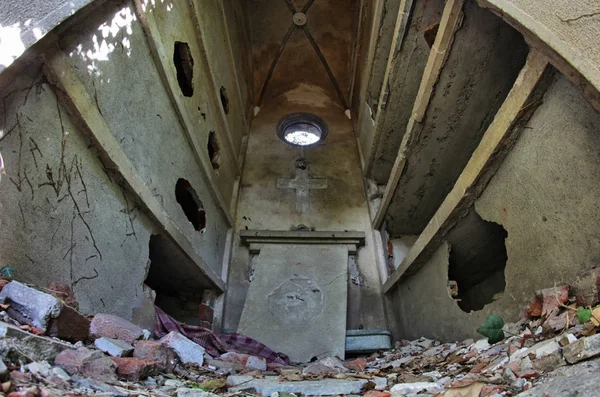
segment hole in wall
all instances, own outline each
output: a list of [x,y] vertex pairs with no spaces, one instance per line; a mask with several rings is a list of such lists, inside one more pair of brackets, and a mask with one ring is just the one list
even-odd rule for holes
[[174,51],[173,60],[176,70],[178,83],[182,93],[184,96],[189,97],[193,96],[193,70],[194,62],[188,43],[176,41],[174,45]]
[[209,282],[204,275],[198,273],[198,267],[175,245],[166,237],[156,233],[149,238],[149,252],[150,266],[144,284],[155,292],[154,304],[162,310],[179,321],[192,325],[206,326],[199,315],[199,310],[201,306],[203,291],[209,288]]
[[281,119],[277,126],[277,133],[278,137],[288,144],[296,146],[307,146],[314,145],[324,140],[328,132],[327,126],[321,118],[311,113],[294,113],[288,115]]
[[210,131],[209,134],[207,146],[208,155],[211,162],[212,168],[217,171],[220,167],[220,147],[216,135],[215,131]]
[[501,225],[493,222],[486,221],[472,208],[467,216],[456,226],[452,229],[448,236],[448,240],[451,245],[448,274],[450,295],[457,300],[458,305],[463,311],[468,312],[481,310],[486,305],[500,298],[506,286],[505,277],[505,270],[507,259],[507,253],[505,243],[508,233]]
[[197,231],[204,233],[206,228],[206,214],[203,205],[196,192],[187,180],[181,178],[176,182],[175,193],[177,202],[179,203],[187,218]]
[[225,113],[226,114],[230,113],[229,112],[229,102],[226,90],[227,89],[223,86],[221,86],[220,89],[220,97],[222,106]]

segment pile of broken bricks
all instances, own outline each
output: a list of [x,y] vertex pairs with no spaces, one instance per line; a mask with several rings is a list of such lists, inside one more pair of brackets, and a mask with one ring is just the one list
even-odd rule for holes
[[[310,363],[287,366],[268,363],[262,358],[231,352],[213,358],[199,345],[175,331],[158,340],[153,339],[153,334],[122,318],[109,314],[98,314],[90,320],[76,310],[76,302],[68,287],[59,285],[44,291],[16,282],[0,282],[0,396],[19,397],[82,396],[173,396],[182,397],[253,396],[290,397],[304,395],[358,395],[370,397],[410,397],[414,396],[477,397],[519,396],[528,397],[591,396],[600,395],[598,377],[600,373],[600,338],[597,305],[600,301],[600,271],[594,271],[590,277],[597,277],[586,287],[559,286],[536,292],[531,302],[523,311],[521,321],[503,326],[508,338],[492,345],[485,339],[443,343],[423,338],[417,340],[396,342],[395,348],[344,361],[334,357],[326,357]],[[577,316],[580,307],[589,307],[590,317],[582,325]]]

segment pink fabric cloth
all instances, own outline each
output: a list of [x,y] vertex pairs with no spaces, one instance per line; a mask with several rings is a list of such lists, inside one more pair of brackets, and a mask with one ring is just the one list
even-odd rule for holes
[[161,338],[172,331],[178,332],[205,348],[206,352],[212,356],[217,357],[227,352],[233,352],[251,355],[265,358],[268,362],[286,365],[291,363],[288,356],[282,353],[275,352],[263,344],[251,338],[237,334],[223,334],[217,335],[207,328],[185,324],[179,322],[155,306],[156,312],[156,322],[154,333],[156,337]]

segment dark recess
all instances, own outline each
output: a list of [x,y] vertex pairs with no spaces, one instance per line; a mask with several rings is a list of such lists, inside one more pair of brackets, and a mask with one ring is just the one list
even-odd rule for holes
[[505,243],[508,233],[501,225],[483,220],[475,210],[471,209],[469,213],[447,236],[451,246],[448,275],[449,279],[455,281],[458,289],[456,298],[461,309],[466,312],[481,310],[486,305],[498,299],[505,288],[505,268],[507,260],[507,253]]
[[210,131],[207,145],[207,149],[208,153],[211,163],[212,167],[216,170],[220,168],[220,147],[216,137],[216,133],[214,131]]
[[177,202],[180,204],[187,218],[197,231],[204,232],[206,225],[206,214],[203,205],[195,191],[187,180],[180,178],[176,184],[175,193]]
[[174,53],[173,60],[177,73],[177,77],[178,83],[183,95],[189,97],[193,96],[193,70],[194,62],[188,43],[176,41],[174,47]]
[[229,112],[229,102],[226,90],[224,86],[221,86],[220,91],[220,95],[221,103],[223,107],[225,114],[228,114]]

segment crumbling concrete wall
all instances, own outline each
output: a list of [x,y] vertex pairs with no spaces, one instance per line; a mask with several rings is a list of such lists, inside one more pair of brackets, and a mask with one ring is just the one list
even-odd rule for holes
[[[43,286],[52,281],[62,281],[72,286],[84,313],[108,312],[131,318],[132,309],[142,303],[143,295],[142,286],[147,275],[150,236],[161,232],[161,228],[145,214],[116,174],[106,168],[79,125],[57,101],[53,88],[45,82],[40,62],[35,62],[10,85],[2,84],[0,115],[0,151],[3,155],[7,174],[0,183],[0,196],[2,232],[0,236],[0,266],[14,266],[17,279]],[[221,274],[226,238],[230,225],[210,192],[210,185],[187,139],[173,102],[168,95],[132,2],[117,2],[99,5],[81,21],[76,14],[61,31],[58,42],[109,128],[141,179],[145,182],[168,215],[191,243],[194,249],[217,274]],[[184,106],[193,108],[197,129],[191,132],[207,138],[218,114],[209,100],[214,95],[200,78],[200,61],[205,54],[195,45],[196,34],[185,2],[159,3],[154,9],[165,37],[189,42],[196,60],[194,97]],[[175,184],[180,177],[188,180],[202,202],[207,215],[207,226],[203,234],[193,228],[175,197]],[[218,182],[228,188],[227,204],[231,201],[236,180],[234,158],[223,152]],[[236,89],[229,93],[230,101],[241,102]],[[41,42],[31,50],[35,56],[45,50]],[[216,14],[203,17],[222,21],[223,15],[215,10]],[[245,113],[241,111],[236,114],[245,122]]]
[[132,308],[140,304],[143,296],[142,285],[148,266],[148,242],[153,226],[147,217],[139,209],[135,201],[103,166],[94,150],[82,136],[66,111],[58,102],[51,86],[39,80],[38,68],[23,73],[13,87],[17,89],[4,97],[5,112],[1,116],[3,135],[0,146],[6,169],[0,184],[0,217],[2,232],[0,236],[0,265],[13,267],[18,280],[46,287],[50,281],[64,282],[73,287],[83,313],[90,314],[101,311],[130,317]]
[[[349,297],[348,328],[381,328],[386,326],[383,309],[378,271],[376,265],[370,220],[351,122],[345,117],[343,109],[333,100],[323,96],[308,96],[289,91],[286,97],[263,108],[253,121],[250,134],[236,223],[236,231],[247,229],[268,230],[289,230],[302,224],[319,231],[332,230],[354,230],[365,231],[367,236],[366,246],[359,250],[357,263],[361,276],[360,294]],[[302,111],[316,114],[328,124],[329,136],[319,145],[303,148],[289,145],[277,137],[276,126],[280,119],[289,113]],[[224,326],[226,330],[236,330],[244,305],[251,271],[248,250],[236,238],[229,276]],[[327,178],[327,189],[309,191],[309,210],[303,213],[296,210],[296,191],[289,189],[277,189],[277,178],[293,178],[295,174],[295,161],[303,155],[308,160],[310,177]]]
[[475,209],[482,218],[502,225],[508,234],[506,239],[507,261],[505,271],[506,288],[502,296],[479,311],[468,313],[462,311],[451,297],[447,287],[449,246],[445,243],[417,273],[400,284],[390,295],[395,317],[400,325],[397,337],[413,338],[424,336],[446,340],[456,340],[476,335],[475,331],[488,314],[496,314],[508,321],[517,321],[521,309],[531,298],[535,290],[573,281],[583,272],[600,263],[600,211],[597,205],[597,198],[600,193],[600,156],[598,150],[600,146],[600,116],[584,98],[580,92],[560,75],[548,89],[543,102],[524,129],[521,136],[476,204]]
[[[177,115],[163,86],[140,24],[135,19],[135,10],[133,4],[127,2],[121,5],[106,7],[66,34],[63,43],[73,65],[88,92],[92,93],[99,109],[114,136],[142,179],[150,188],[165,210],[192,243],[199,255],[219,274],[222,266],[223,249],[228,227],[226,220],[209,192],[209,186],[183,130]],[[197,232],[185,215],[175,196],[175,184],[180,177],[188,180],[204,205],[207,216],[207,227],[204,233]],[[197,122],[201,126],[193,133],[204,134],[208,140],[208,131],[196,109]],[[201,98],[212,93],[201,94],[203,87],[196,81],[194,95]],[[193,30],[180,33],[180,37],[193,39]],[[106,36],[96,33],[110,28],[115,29],[116,34],[110,33]],[[96,55],[101,58],[104,44],[108,51],[104,59],[94,59]],[[180,26],[187,26],[181,17]],[[125,21],[123,27],[119,27],[119,21]],[[233,179],[228,182],[233,187]],[[196,52],[196,58],[202,56]]]

